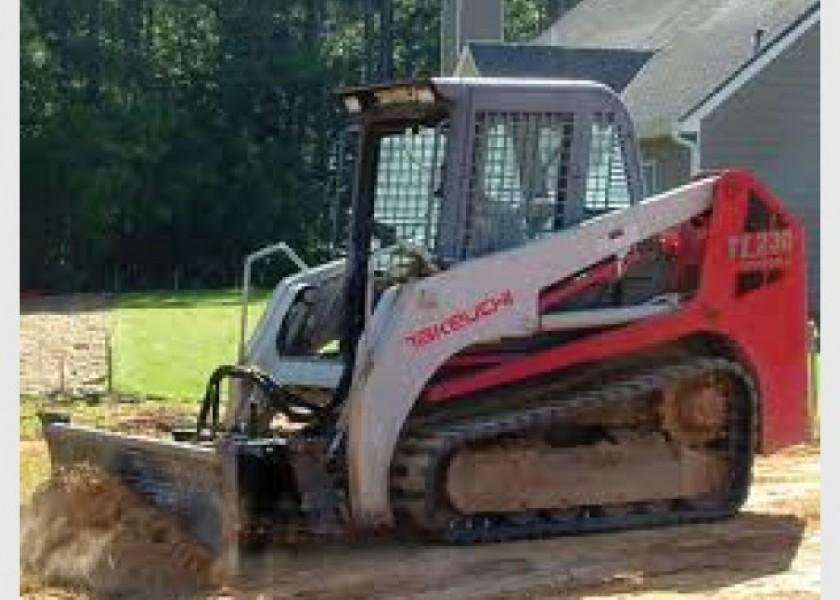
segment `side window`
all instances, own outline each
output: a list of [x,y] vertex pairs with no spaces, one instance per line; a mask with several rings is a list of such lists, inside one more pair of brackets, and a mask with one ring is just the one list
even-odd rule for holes
[[425,128],[418,131],[407,131],[402,134],[381,138],[376,179],[374,210],[374,234],[385,247],[398,240],[415,243],[429,249],[433,249],[438,227],[440,198],[436,193],[445,147],[445,135],[441,129]]
[[597,216],[618,208],[630,206],[630,196],[624,164],[619,126],[615,124],[611,114],[596,113],[593,117],[584,204],[584,212],[587,217]]
[[477,256],[517,246],[562,227],[570,169],[570,158],[573,136],[573,115],[569,113],[532,113],[480,112],[476,114],[472,163],[470,178],[465,246],[467,256]]

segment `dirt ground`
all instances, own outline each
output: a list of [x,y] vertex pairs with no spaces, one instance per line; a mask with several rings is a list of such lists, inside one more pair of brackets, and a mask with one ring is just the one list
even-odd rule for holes
[[20,344],[20,388],[22,393],[33,394],[102,392],[108,388],[109,348],[112,326],[110,311],[111,300],[104,295],[78,294],[21,299],[19,340]]
[[[637,598],[651,600],[677,596],[691,598],[815,598],[820,596],[820,448],[803,445],[757,462],[751,496],[742,514],[727,522],[652,530],[467,547],[386,543],[361,547],[329,547],[276,550],[246,564],[243,577],[234,587],[193,596],[207,600],[248,599],[363,599],[367,598],[551,600],[561,598]],[[45,586],[29,576],[23,578],[20,597],[26,600],[91,600],[100,596]],[[28,452],[45,451],[29,444]],[[168,596],[154,593],[143,597],[163,598]]]

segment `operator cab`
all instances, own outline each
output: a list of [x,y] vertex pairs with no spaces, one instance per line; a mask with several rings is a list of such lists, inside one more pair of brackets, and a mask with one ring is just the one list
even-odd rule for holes
[[520,245],[616,208],[635,204],[642,196],[638,152],[630,121],[620,100],[604,85],[585,81],[461,78],[437,78],[426,82],[350,89],[341,96],[360,133],[350,239],[363,247],[388,246],[400,241],[425,250],[442,266]]

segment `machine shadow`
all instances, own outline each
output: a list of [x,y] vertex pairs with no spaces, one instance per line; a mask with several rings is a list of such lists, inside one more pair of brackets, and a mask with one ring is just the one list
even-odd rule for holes
[[628,577],[619,564],[612,573],[606,572],[602,582],[573,587],[576,596],[590,589],[596,589],[600,593],[641,592],[713,593],[720,589],[788,571],[803,540],[806,526],[805,519],[792,515],[766,514],[745,512],[728,521],[736,532],[733,536],[717,535],[706,538],[706,525],[689,526],[675,530],[686,530],[683,535],[677,535],[673,541],[665,541],[637,548],[640,558],[634,562],[636,577]]
[[725,522],[612,533],[470,546],[450,546],[398,540],[384,540],[342,545],[309,545],[272,550],[245,558],[241,575],[232,587],[241,593],[269,593],[279,597],[332,598],[435,598],[439,596],[482,599],[526,596],[575,597],[594,591],[606,593],[628,591],[708,592],[788,570],[803,538],[806,522],[796,516],[745,512]]

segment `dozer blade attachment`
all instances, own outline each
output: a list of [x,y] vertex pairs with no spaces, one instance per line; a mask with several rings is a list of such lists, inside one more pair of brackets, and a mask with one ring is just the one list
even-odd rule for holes
[[238,568],[239,549],[238,545],[239,505],[236,466],[236,445],[230,441],[222,441],[212,446],[119,434],[64,422],[56,422],[56,418],[45,418],[43,427],[53,469],[77,463],[87,463],[117,477],[125,484],[155,505],[171,511],[180,516],[191,537],[215,551],[221,573],[233,576]]

